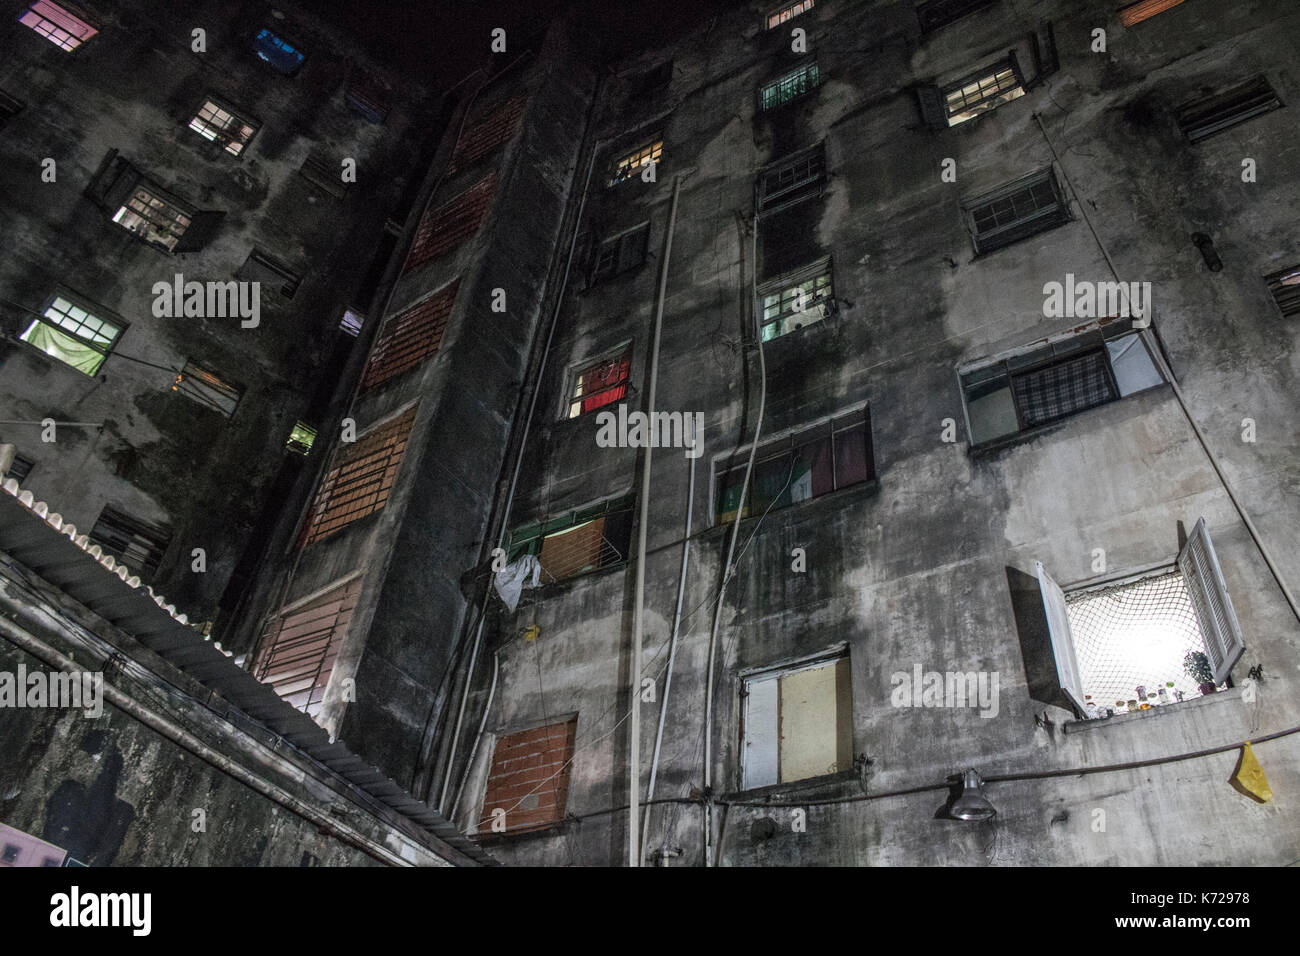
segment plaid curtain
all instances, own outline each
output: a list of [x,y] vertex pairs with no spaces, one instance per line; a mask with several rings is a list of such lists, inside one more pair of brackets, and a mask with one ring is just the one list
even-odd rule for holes
[[1013,377],[1013,385],[1016,401],[1026,427],[1052,421],[1109,401],[1116,397],[1108,372],[1108,359],[1104,350],[1086,354],[1046,368]]

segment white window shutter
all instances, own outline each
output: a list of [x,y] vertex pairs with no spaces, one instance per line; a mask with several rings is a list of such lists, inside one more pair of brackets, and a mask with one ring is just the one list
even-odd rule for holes
[[1222,683],[1244,650],[1244,640],[1205,521],[1201,517],[1180,553],[1177,562],[1192,600],[1199,622],[1216,683]]
[[779,679],[774,677],[747,682],[746,689],[742,764],[743,790],[778,783],[779,691]]
[[1057,668],[1058,682],[1061,689],[1074,707],[1079,716],[1086,716],[1083,687],[1072,635],[1064,592],[1046,572],[1041,562],[1035,562],[1036,570]]

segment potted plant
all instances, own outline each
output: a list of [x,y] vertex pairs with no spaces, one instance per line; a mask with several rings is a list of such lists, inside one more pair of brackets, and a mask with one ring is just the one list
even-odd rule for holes
[[1194,680],[1198,682],[1200,693],[1204,695],[1215,693],[1217,689],[1214,679],[1212,667],[1206,654],[1200,651],[1193,651],[1186,654],[1183,662],[1186,673]]

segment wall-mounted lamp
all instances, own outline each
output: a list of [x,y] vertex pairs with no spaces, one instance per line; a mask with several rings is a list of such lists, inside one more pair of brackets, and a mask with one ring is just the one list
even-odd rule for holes
[[985,796],[982,789],[983,781],[976,771],[972,769],[963,772],[962,793],[953,803],[949,812],[954,819],[966,821],[981,821],[991,819],[997,812]]
[[1209,235],[1199,232],[1192,235],[1192,239],[1200,251],[1207,266],[1213,272],[1223,271],[1223,263],[1214,246],[1213,240]]

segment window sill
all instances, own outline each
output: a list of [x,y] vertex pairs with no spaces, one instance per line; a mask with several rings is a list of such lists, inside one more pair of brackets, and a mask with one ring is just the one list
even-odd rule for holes
[[1060,419],[1005,436],[980,443],[968,445],[968,455],[974,458],[987,457],[1005,449],[1030,441],[1096,411],[1114,406],[1131,399],[1165,390],[1172,394],[1172,389],[1169,383],[1165,382],[1075,413]]
[[1185,709],[1208,706],[1218,701],[1240,701],[1242,692],[1240,687],[1231,687],[1212,694],[1177,703],[1152,707],[1150,710],[1118,714],[1108,718],[1103,718],[1067,721],[1063,728],[1066,735],[1097,730],[1107,726],[1146,720],[1172,713],[1182,713]]
[[775,784],[738,791],[724,795],[721,800],[731,802],[796,802],[800,796],[810,799],[850,795],[848,791],[859,792],[857,769],[851,769],[790,782]]

